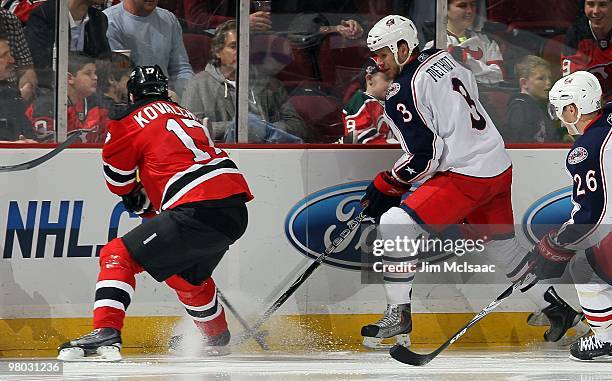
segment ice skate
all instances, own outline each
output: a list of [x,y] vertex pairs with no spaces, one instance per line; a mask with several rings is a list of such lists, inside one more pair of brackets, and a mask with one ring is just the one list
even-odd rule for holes
[[58,348],[58,355],[57,359],[61,361],[120,361],[122,358],[120,351],[122,344],[121,336],[119,331],[113,328],[99,328],[86,335],[62,344]]
[[[547,289],[544,295],[544,299],[551,304],[537,313],[531,313],[527,320],[529,325],[538,326],[551,325],[544,335],[544,339],[549,342],[557,342],[561,345],[569,345],[587,334],[590,330],[587,324],[583,322],[584,314],[576,311],[561,298],[558,295],[552,286]],[[567,332],[570,328],[574,328],[575,332],[572,336]]]
[[[226,330],[219,335],[214,337],[205,337],[206,341],[203,343],[197,343],[199,348],[194,348],[193,353],[195,355],[210,356],[223,356],[228,355],[232,352],[229,344],[231,337],[230,330]],[[188,345],[184,336],[185,335],[175,335],[170,338],[168,344],[168,349],[169,353],[179,356],[189,354]]]
[[570,346],[570,359],[577,361],[608,361],[612,362],[612,343],[600,341],[594,334],[590,336],[584,337]]
[[[361,334],[363,337],[363,345],[368,348],[375,349],[387,349],[396,343],[406,347],[410,346],[410,339],[409,334],[412,330],[412,326],[410,304],[388,304],[384,316],[378,322],[362,327]],[[384,344],[381,342],[385,339],[395,337],[395,343],[389,344]]]

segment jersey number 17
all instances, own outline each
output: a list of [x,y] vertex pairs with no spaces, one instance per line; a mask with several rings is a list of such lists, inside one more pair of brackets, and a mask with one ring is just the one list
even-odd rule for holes
[[212,140],[206,127],[196,120],[183,118],[177,119],[172,118],[167,121],[166,129],[174,133],[186,148],[193,152],[194,156],[194,161],[197,162],[209,160],[212,158],[210,154],[200,149],[196,145],[196,143],[190,135],[188,129],[195,128],[200,128],[203,130],[206,140],[208,146],[214,149],[215,154],[219,154],[223,151],[214,147]]

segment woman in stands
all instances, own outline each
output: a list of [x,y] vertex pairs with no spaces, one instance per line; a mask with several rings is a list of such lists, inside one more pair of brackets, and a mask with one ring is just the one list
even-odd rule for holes
[[[475,24],[477,13],[477,7],[476,0],[448,0],[448,14],[447,37],[448,50],[458,62],[462,63],[471,70],[474,74],[478,83],[491,84],[495,84],[503,81],[502,66],[503,58],[498,45],[495,41],[491,40],[483,33],[476,31]],[[429,48],[433,46],[433,40],[426,44],[425,48]]]

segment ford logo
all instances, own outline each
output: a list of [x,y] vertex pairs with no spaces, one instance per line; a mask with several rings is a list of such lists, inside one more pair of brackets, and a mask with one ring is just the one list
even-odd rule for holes
[[571,201],[572,191],[572,187],[570,186],[551,193],[541,198],[532,204],[525,213],[523,220],[523,231],[527,238],[534,244],[547,234],[550,230],[558,228],[570,218],[573,205]]
[[[309,195],[297,203],[289,212],[285,220],[285,234],[293,246],[303,254],[313,259],[318,258],[345,227],[347,222],[361,212],[359,201],[363,195],[370,181],[359,181],[326,188]],[[346,269],[361,270],[361,248],[365,243],[365,238],[375,227],[372,223],[365,220],[361,227],[353,232],[335,251],[322,262],[326,264]]]

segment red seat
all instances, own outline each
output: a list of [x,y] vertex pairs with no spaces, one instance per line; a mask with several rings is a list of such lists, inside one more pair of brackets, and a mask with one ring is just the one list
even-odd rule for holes
[[480,100],[489,115],[495,124],[499,129],[505,122],[505,115],[507,108],[507,104],[511,96],[510,92],[493,90],[489,90],[485,91],[480,91]]
[[361,84],[357,81],[353,81],[346,87],[342,100],[344,105],[346,105],[355,93],[360,89],[361,89]]
[[183,40],[193,71],[197,73],[204,70],[209,58],[212,38],[206,35],[187,33],[183,33]]
[[344,38],[338,34],[330,34],[322,41],[319,51],[319,66],[321,74],[321,81],[334,87],[338,95],[342,96],[347,83],[349,83],[359,72],[366,59],[372,55],[365,43],[364,39],[350,40]]
[[304,81],[316,81],[313,65],[313,61],[309,56],[307,50],[300,48],[291,46],[291,62],[284,67],[275,77],[280,80],[289,87],[293,87],[297,83]]
[[299,114],[303,118],[309,132],[309,143],[331,143],[338,140],[344,133],[344,128],[342,120],[342,106],[335,97],[323,95],[315,91],[307,89],[301,89],[299,95],[293,95],[289,98],[291,103]]
[[487,10],[487,19],[491,21],[500,22],[508,25],[519,22],[533,22],[541,25],[553,25],[560,22],[569,25],[575,20],[580,11],[578,1],[540,0],[536,1],[530,0],[489,0]]

